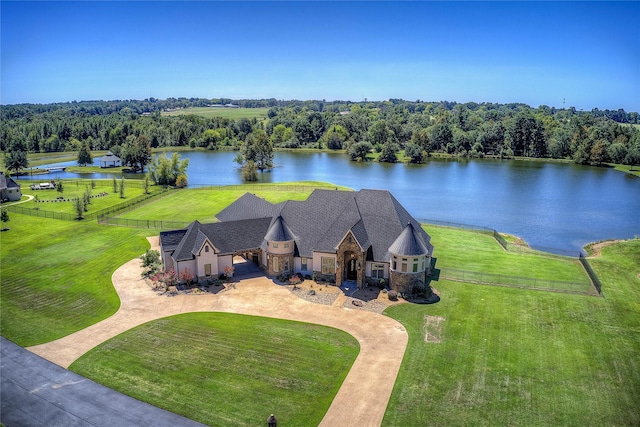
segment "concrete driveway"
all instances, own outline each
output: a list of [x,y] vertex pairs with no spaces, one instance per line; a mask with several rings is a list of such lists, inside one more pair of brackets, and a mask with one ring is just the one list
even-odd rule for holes
[[[134,259],[117,269],[112,276],[112,281],[121,300],[121,307],[113,316],[85,329],[52,342],[27,348],[32,352],[65,368],[93,347],[127,330],[146,322],[175,314],[194,312],[228,312],[300,321],[328,326],[343,330],[355,337],[360,345],[360,352],[321,423],[324,426],[377,426],[381,424],[408,341],[408,335],[400,323],[388,317],[368,311],[310,303],[295,296],[287,288],[275,284],[265,276],[238,281],[234,287],[215,294],[180,294],[174,297],[158,296],[140,277],[141,268],[139,259]],[[157,238],[149,238],[153,249],[158,247]]]

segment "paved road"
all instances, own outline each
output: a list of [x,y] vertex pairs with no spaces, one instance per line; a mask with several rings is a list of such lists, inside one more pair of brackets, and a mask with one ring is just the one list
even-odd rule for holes
[[[176,314],[192,312],[226,312],[262,316],[320,324],[343,330],[355,337],[360,345],[360,352],[321,423],[324,426],[377,426],[381,424],[408,341],[408,335],[400,323],[386,316],[362,310],[316,304],[305,301],[295,296],[286,288],[275,284],[264,276],[241,281],[233,288],[214,294],[199,295],[181,294],[173,297],[159,296],[140,278],[140,260],[134,259],[113,272],[112,280],[121,300],[120,309],[111,317],[80,331],[52,342],[32,347],[29,350],[65,368],[82,355],[99,344],[125,331],[148,321]],[[150,239],[152,248],[157,248],[157,239]]]
[[139,426],[168,427],[197,427],[203,425],[170,412],[155,407],[112,390],[58,366],[18,346],[2,337],[0,343],[0,400],[1,404],[0,417],[1,422],[8,427],[44,426],[49,427],[112,427]]

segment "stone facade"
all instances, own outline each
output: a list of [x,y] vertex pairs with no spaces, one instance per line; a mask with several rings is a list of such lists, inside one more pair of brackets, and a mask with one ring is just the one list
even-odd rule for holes
[[365,254],[351,232],[349,231],[338,247],[337,252],[336,283],[339,284],[346,280],[355,280],[359,289],[365,285]]
[[391,270],[389,273],[390,275],[389,287],[401,293],[410,293],[415,288],[424,288],[426,283],[426,272],[410,273],[404,273]]
[[[273,276],[277,276],[281,274],[292,274],[294,265],[294,260],[293,253],[285,254],[275,254],[269,253],[267,258],[267,262],[266,271],[268,275]],[[276,262],[277,258],[278,270],[277,272],[274,267]],[[285,266],[288,266],[288,269],[285,269]]]

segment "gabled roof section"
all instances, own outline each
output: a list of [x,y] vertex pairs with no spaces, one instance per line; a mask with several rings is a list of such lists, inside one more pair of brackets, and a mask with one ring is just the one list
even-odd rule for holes
[[160,240],[161,246],[164,251],[171,251],[175,249],[180,243],[187,231],[186,229],[181,229],[179,230],[165,231],[160,233]]
[[266,234],[264,240],[268,241],[277,242],[282,242],[294,240],[294,236],[289,227],[285,224],[281,215],[279,215],[273,222]]
[[429,252],[421,234],[417,233],[410,221],[402,232],[389,248],[389,252],[399,255],[406,256],[423,256],[428,254]]
[[246,219],[262,218],[267,217],[271,218],[277,215],[283,204],[279,204],[275,205],[251,193],[246,193],[215,216],[220,221],[232,221]]
[[[177,230],[175,235],[161,233],[162,242],[168,245],[175,245],[174,258],[179,261],[193,258],[207,238],[221,255],[264,247],[265,241],[295,241],[295,254],[304,257],[312,257],[314,252],[335,253],[336,248],[350,231],[367,254],[367,259],[380,262],[389,262],[391,248],[395,254],[432,254],[433,249],[429,236],[420,225],[387,190],[361,190],[357,192],[317,189],[304,201],[289,201],[277,204],[270,203],[250,193],[246,193],[216,216],[221,222],[209,224],[192,223],[186,230]],[[183,237],[175,244],[181,232]]]
[[8,177],[4,175],[4,172],[0,172],[0,190],[2,190],[10,188],[20,188],[20,185],[11,178],[10,176]]

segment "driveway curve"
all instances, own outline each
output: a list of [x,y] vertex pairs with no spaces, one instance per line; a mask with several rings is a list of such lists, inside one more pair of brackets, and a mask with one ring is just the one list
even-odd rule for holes
[[[408,341],[408,335],[402,325],[394,319],[369,311],[317,304],[305,301],[295,296],[286,288],[275,284],[266,277],[262,277],[240,280],[234,287],[215,294],[181,294],[172,297],[160,296],[153,292],[140,276],[141,269],[140,260],[134,259],[121,266],[112,274],[112,281],[121,301],[120,309],[112,316],[94,325],[58,340],[27,348],[32,352],[66,369],[75,360],[97,345],[134,327],[150,321],[177,314],[193,312],[225,312],[261,316],[319,324],[343,330],[356,338],[360,345],[360,352],[322,421],[321,426],[377,426],[381,424],[403,357]],[[152,248],[158,249],[158,238],[149,238]]]

